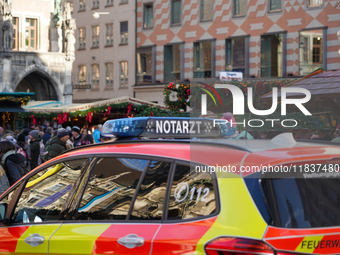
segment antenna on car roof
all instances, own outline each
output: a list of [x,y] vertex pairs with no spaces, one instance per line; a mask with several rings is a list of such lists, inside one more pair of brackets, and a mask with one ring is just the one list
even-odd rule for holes
[[291,133],[285,132],[287,133],[282,133],[278,135],[271,139],[271,142],[275,144],[280,145],[282,147],[292,147],[296,144],[296,140],[294,138],[292,133]]

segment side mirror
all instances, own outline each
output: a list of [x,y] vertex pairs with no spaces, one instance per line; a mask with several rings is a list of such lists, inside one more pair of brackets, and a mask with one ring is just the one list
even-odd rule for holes
[[7,203],[0,203],[0,222],[3,222],[5,218],[7,210],[7,205],[8,207]]

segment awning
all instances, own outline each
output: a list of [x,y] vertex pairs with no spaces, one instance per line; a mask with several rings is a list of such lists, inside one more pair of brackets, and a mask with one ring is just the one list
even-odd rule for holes
[[0,102],[0,112],[26,112],[26,110],[22,108],[19,104],[13,102],[3,101],[4,102]]
[[[311,95],[315,97],[331,97],[340,95],[340,71],[330,71],[326,72],[320,72],[322,73],[315,72],[314,76],[312,74],[302,78],[292,83],[285,86],[286,87],[293,87],[304,88],[310,91]],[[287,97],[304,97],[304,95],[300,93],[287,93]],[[263,94],[262,99],[267,100],[271,100],[272,96],[272,92],[269,93],[264,95]],[[280,99],[281,95],[281,91],[279,91],[278,96]]]
[[47,108],[58,107],[63,106],[63,103],[59,101],[29,101],[27,105],[25,106],[26,110],[28,108]]
[[12,106],[14,107],[10,106],[6,107],[4,106],[0,106],[0,112],[26,112],[26,110],[19,106],[16,107]]
[[[138,105],[145,105],[156,106],[162,109],[167,109],[167,107],[151,102],[126,96],[126,97],[115,98],[88,103],[80,104],[71,104],[63,106],[60,106],[54,105],[54,107],[48,107],[48,105],[42,106],[33,106],[35,107],[24,106],[25,109],[30,112],[43,113],[53,113],[68,112],[85,111],[93,107],[108,106],[108,105],[124,103],[130,103]],[[40,104],[44,104],[41,101]]]

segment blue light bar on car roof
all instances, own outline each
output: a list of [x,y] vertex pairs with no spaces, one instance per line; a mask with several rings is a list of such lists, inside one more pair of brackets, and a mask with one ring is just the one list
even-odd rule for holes
[[162,138],[179,138],[202,137],[218,137],[225,136],[228,131],[228,128],[226,124],[214,124],[214,119],[196,118],[188,118],[154,117],[135,117],[133,118],[126,118],[106,121],[102,129],[102,135],[111,134],[117,137],[139,137]]

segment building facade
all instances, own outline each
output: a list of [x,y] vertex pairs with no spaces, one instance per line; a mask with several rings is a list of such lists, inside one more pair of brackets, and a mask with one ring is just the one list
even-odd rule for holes
[[219,76],[220,71],[233,71],[242,72],[245,78],[297,77],[306,75],[319,68],[326,70],[340,69],[340,60],[338,53],[340,42],[337,38],[337,32],[340,27],[340,10],[336,8],[337,1],[323,0],[211,0],[137,0],[137,79],[134,89],[136,98],[163,103],[163,88],[165,83],[190,81],[195,82],[215,81]]
[[[67,104],[72,103],[72,87],[71,83],[72,71],[72,63],[74,59],[74,50],[72,53],[72,24],[75,22],[68,16],[67,18],[62,2],[54,0],[20,0],[13,1],[7,0],[1,0],[0,5],[1,9],[0,22],[1,29],[0,34],[0,91],[5,92],[36,92],[32,99],[39,100],[57,100]],[[65,41],[67,33],[69,40]],[[67,53],[66,48],[70,50]]]
[[73,80],[74,90],[74,102],[78,103],[95,101],[124,96],[133,96],[133,87],[135,81],[136,17],[135,9],[136,5],[135,1],[129,0],[74,0],[72,17],[76,20],[77,27],[76,32],[76,44],[75,61],[73,65]]

